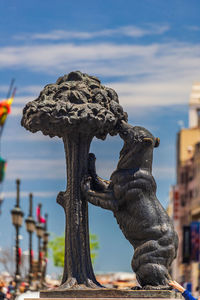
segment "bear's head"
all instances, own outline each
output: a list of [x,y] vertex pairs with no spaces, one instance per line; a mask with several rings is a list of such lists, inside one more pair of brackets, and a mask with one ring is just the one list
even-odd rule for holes
[[124,145],[120,153],[120,159],[118,164],[118,168],[123,169],[137,169],[141,168],[143,169],[147,169],[151,171],[153,155],[153,148],[159,146],[159,138],[155,138],[148,130],[143,127],[135,126],[134,127],[127,123],[122,121],[119,127],[119,133],[120,137],[124,140]]

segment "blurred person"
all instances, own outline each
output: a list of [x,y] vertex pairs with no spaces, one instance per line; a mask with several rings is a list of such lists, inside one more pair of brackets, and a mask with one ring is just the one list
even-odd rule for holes
[[25,291],[25,282],[22,282],[19,287],[19,289],[20,293],[24,293]]
[[6,295],[8,291],[7,287],[4,281],[2,279],[0,283],[1,292],[6,296]]
[[171,281],[170,279],[169,283],[170,287],[171,285],[172,287],[180,292],[181,292],[182,296],[187,300],[198,300],[198,299],[192,296],[190,292],[178,283],[175,281]]
[[8,290],[12,295],[15,291],[16,284],[15,281],[10,281],[8,286]]
[[6,286],[4,282],[4,285],[2,287],[2,292],[6,295],[8,291],[7,287]]
[[25,288],[24,292],[26,292],[30,290],[30,286],[29,283],[25,282]]
[[0,285],[0,300],[2,300],[6,299],[6,295],[3,291],[3,287],[4,286]]
[[13,280],[9,282],[8,289],[7,298],[10,299],[14,299],[16,284],[17,283]]

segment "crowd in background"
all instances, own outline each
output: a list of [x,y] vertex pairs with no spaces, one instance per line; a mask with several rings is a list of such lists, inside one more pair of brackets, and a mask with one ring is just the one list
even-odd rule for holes
[[[16,282],[15,281],[11,281],[8,283],[5,281],[1,280],[0,283],[0,300],[13,300],[15,297]],[[19,293],[23,293],[29,290],[29,284],[25,282],[21,282],[18,288]]]

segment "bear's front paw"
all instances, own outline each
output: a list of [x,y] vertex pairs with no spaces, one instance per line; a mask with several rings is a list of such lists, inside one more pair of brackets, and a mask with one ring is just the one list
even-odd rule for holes
[[82,178],[81,185],[81,189],[83,194],[86,195],[86,194],[91,188],[92,177],[88,175],[86,175]]

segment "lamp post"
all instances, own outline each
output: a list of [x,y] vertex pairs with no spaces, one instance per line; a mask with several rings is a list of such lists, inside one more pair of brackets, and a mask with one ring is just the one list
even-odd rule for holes
[[[41,249],[42,251],[41,246],[41,238],[43,238],[44,232],[44,227],[41,223],[40,221],[40,217],[39,215],[38,223],[36,225],[36,231],[38,239],[38,270],[37,274],[38,284],[39,289],[41,286],[41,278],[42,274],[41,271],[42,273],[41,266],[42,264]],[[39,204],[39,210],[41,214],[41,212],[42,204]]]
[[23,219],[23,215],[24,215],[19,205],[20,199],[20,181],[18,178],[16,181],[17,190],[16,203],[15,208],[11,210],[12,220],[13,225],[15,226],[16,232],[16,270],[15,274],[16,290],[17,292],[18,285],[20,281],[20,270],[19,266],[20,262],[19,243],[19,229],[22,225]]
[[29,233],[29,284],[31,287],[33,276],[32,270],[33,264],[33,258],[32,241],[32,235],[35,230],[35,222],[32,215],[32,207],[33,195],[31,192],[29,195],[29,215],[27,219],[25,220],[26,224],[26,228],[28,233]]
[[48,245],[49,232],[47,230],[47,224],[48,218],[48,214],[45,214],[45,221],[46,219],[44,230],[45,228],[45,231],[43,237],[43,248],[44,258],[43,262],[44,260],[44,265],[42,275],[42,282],[45,282],[46,273],[47,261],[46,262],[47,258],[47,254],[48,250],[47,244]]

